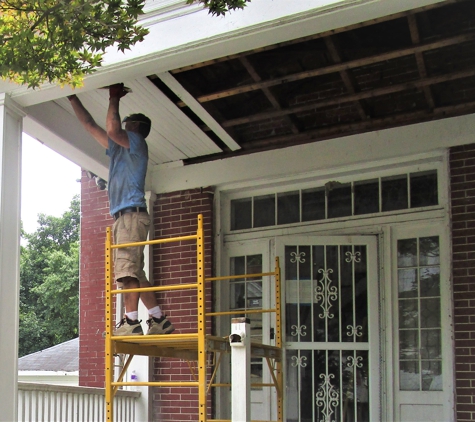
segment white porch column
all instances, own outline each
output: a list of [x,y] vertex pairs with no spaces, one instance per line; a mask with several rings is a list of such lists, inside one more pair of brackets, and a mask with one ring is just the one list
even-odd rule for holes
[[0,422],[9,422],[17,420],[17,377],[19,300],[19,261],[20,239],[20,184],[22,121],[25,113],[8,97],[3,92],[0,96],[0,322],[0,372],[1,376],[0,389]]

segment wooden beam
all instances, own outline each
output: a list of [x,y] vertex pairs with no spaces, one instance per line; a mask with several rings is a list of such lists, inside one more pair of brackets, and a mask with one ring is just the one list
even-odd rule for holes
[[[336,64],[325,67],[297,73],[274,79],[249,84],[205,95],[197,97],[196,100],[200,103],[211,101],[261,89],[286,83],[324,75],[360,67],[419,53],[462,43],[475,39],[475,31],[469,33],[460,35],[426,43],[376,55]],[[179,103],[178,106],[184,106],[184,103]]]
[[[420,44],[420,40],[419,31],[417,25],[417,20],[415,15],[411,15],[407,17],[412,41],[414,45]],[[427,77],[427,72],[424,60],[423,53],[419,52],[415,54],[416,61],[420,76],[422,79]],[[424,86],[423,91],[427,102],[431,110],[435,108],[435,102],[431,91],[430,86]]]
[[288,146],[301,143],[301,141],[310,142],[336,137],[365,132],[372,130],[377,130],[435,119],[469,113],[475,110],[475,102],[471,102],[464,104],[436,108],[430,113],[425,110],[415,111],[367,121],[321,128],[305,132],[299,135],[285,135],[252,141],[252,149],[262,147],[269,148],[270,146],[275,147],[279,145]]
[[[341,70],[339,73],[345,86],[347,90],[350,94],[356,94],[357,90],[356,88],[357,84],[350,70]],[[331,36],[329,36],[324,38],[327,48],[334,63],[342,63],[341,53],[335,44]],[[364,104],[362,99],[355,101],[356,108],[362,120],[366,120],[369,116],[369,112],[368,108]]]
[[298,106],[290,107],[285,109],[260,113],[254,115],[221,122],[222,127],[233,126],[273,118],[280,117],[284,114],[293,114],[310,110],[317,108],[323,108],[361,100],[395,93],[413,89],[422,89],[428,86],[459,79],[471,77],[475,76],[475,69],[471,69],[463,71],[457,72],[446,75],[435,76],[413,81],[376,89],[365,91],[350,95],[346,95],[328,99],[317,102],[313,102]]

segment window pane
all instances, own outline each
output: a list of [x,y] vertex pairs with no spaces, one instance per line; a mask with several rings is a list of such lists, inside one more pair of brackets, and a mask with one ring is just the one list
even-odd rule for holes
[[351,190],[351,184],[345,184],[335,187],[328,191],[328,218],[336,218],[346,216],[350,216],[352,211]]
[[438,194],[437,175],[437,171],[429,171],[425,172],[414,173],[410,175],[411,203],[411,208],[429,206],[438,204]]
[[300,221],[300,197],[298,191],[294,192],[281,193],[277,195],[277,216],[278,220],[277,224],[286,224],[298,222]]
[[275,195],[265,195],[265,196],[254,197],[254,227],[262,227],[266,226],[275,225]]
[[233,200],[231,202],[231,230],[235,230],[248,229],[252,227],[252,202],[250,197],[245,199]]
[[325,188],[319,188],[317,189],[308,189],[302,191],[302,221],[311,221],[316,220],[325,219]]
[[408,209],[408,200],[407,177],[406,175],[399,175],[401,176],[387,177],[382,179],[382,211],[390,211],[404,209]]
[[379,184],[378,180],[366,180],[368,181],[355,182],[354,187],[354,214],[359,215],[379,212]]

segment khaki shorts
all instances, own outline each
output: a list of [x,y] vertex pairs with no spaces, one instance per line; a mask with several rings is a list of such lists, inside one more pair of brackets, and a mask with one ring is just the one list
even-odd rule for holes
[[[122,215],[114,222],[113,229],[113,234],[114,244],[120,244],[146,241],[150,227],[150,215],[146,212],[130,212]],[[124,277],[133,277],[139,280],[140,283],[148,282],[147,278],[144,271],[144,246],[113,249],[114,270],[115,280],[120,282],[120,279]]]

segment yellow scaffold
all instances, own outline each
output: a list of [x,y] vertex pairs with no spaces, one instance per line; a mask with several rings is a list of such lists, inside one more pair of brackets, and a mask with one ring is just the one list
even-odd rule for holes
[[[105,320],[106,324],[105,339],[105,394],[106,406],[105,421],[114,422],[113,406],[114,396],[120,387],[133,385],[138,386],[198,387],[198,422],[226,422],[226,420],[207,419],[207,395],[212,387],[229,387],[229,384],[218,384],[214,381],[223,353],[230,353],[231,349],[228,337],[218,337],[206,333],[206,318],[228,315],[260,313],[275,313],[275,346],[251,342],[251,357],[265,358],[273,382],[252,386],[275,387],[277,395],[277,421],[282,422],[283,418],[282,346],[280,268],[278,257],[275,261],[275,268],[273,272],[205,278],[204,232],[202,215],[198,215],[197,234],[172,238],[167,238],[117,245],[112,245],[111,228],[107,228],[105,252],[106,267],[105,282]],[[155,335],[113,336],[114,321],[113,310],[113,296],[125,292],[113,289],[112,250],[116,248],[151,245],[184,241],[195,240],[197,251],[197,283],[181,284],[132,289],[126,291],[131,292],[151,291],[158,292],[191,289],[197,289],[197,333]],[[205,283],[214,281],[260,277],[272,276],[275,281],[275,309],[241,310],[222,312],[209,312],[205,305]],[[134,355],[178,358],[191,362],[197,362],[196,369],[190,363],[189,366],[195,381],[179,382],[170,381],[164,382],[125,382],[124,377]],[[114,357],[118,354],[128,355],[116,381],[114,379]],[[206,364],[208,354],[213,354],[214,369],[209,381],[207,377]]]

